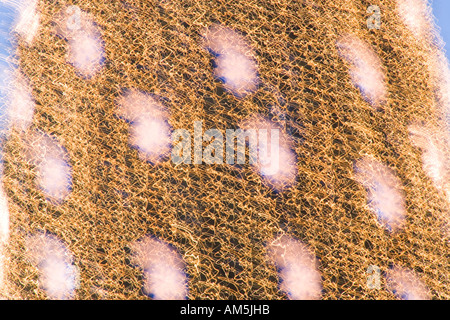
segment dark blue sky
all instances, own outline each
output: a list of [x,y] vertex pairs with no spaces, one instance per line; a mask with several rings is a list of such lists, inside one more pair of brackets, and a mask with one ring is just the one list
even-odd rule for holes
[[437,20],[437,23],[441,29],[441,35],[444,40],[446,44],[445,48],[446,50],[447,57],[450,61],[450,0],[432,0],[433,13]]

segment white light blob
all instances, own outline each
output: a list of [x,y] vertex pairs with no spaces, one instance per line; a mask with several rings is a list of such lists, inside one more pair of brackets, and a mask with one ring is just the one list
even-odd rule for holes
[[41,132],[35,132],[28,142],[27,156],[36,167],[37,169],[37,183],[48,199],[56,204],[60,204],[71,192],[72,180],[72,174],[71,167],[69,163],[69,157],[66,150],[57,143],[55,139]]
[[387,91],[385,83],[385,76],[380,59],[370,46],[355,36],[353,35],[347,35],[342,37],[338,40],[337,45],[340,54],[350,65],[350,75],[353,83],[360,91],[365,100],[369,102],[376,109],[380,108],[386,103],[387,95]]
[[436,188],[444,191],[446,187],[450,182],[450,160],[448,154],[449,151],[446,147],[446,143],[440,139],[441,134],[424,126],[416,125],[410,125],[408,129],[411,141],[414,146],[422,150],[422,155],[423,169],[429,178],[433,181]]
[[186,299],[188,290],[187,283],[187,277],[184,271],[185,266],[181,257],[175,249],[159,240],[151,237],[145,237],[137,241],[131,246],[133,262],[144,271],[145,282],[143,288],[145,294],[156,300],[181,300]]
[[281,191],[293,185],[295,182],[297,174],[297,162],[296,155],[294,151],[294,144],[291,138],[284,132],[280,126],[258,114],[255,114],[241,121],[240,128],[247,130],[256,130],[258,137],[257,151],[253,153],[250,145],[250,157],[257,159],[252,168],[263,177],[263,181],[272,188],[277,191]]
[[397,298],[405,300],[430,300],[430,293],[426,286],[417,276],[414,272],[405,268],[395,266],[388,271],[386,277],[388,290],[395,294]]
[[73,265],[73,257],[68,248],[57,237],[40,233],[27,237],[26,242],[27,256],[31,262],[39,271],[39,287],[44,290],[49,298],[58,300],[69,299],[73,299],[75,295],[75,291],[79,286],[79,272],[75,265]]
[[128,89],[115,101],[118,107],[116,113],[120,117],[125,119],[130,122],[130,126],[129,130],[130,134],[129,141],[132,146],[138,149],[141,158],[154,164],[161,162],[161,160],[170,154],[171,146],[171,127],[168,122],[169,114],[167,110],[151,95],[147,93],[141,92],[135,89]]
[[5,290],[5,266],[6,258],[4,250],[7,243],[9,239],[9,213],[7,197],[4,191],[1,182],[0,185],[0,299]]
[[0,123],[0,134],[7,135],[9,130],[14,129],[21,131],[26,131],[30,126],[32,122],[36,105],[32,93],[32,88],[27,78],[20,72],[12,68],[4,70],[3,79],[0,90],[0,107],[4,109],[1,110]]
[[32,93],[32,89],[27,79],[20,73],[16,72],[15,77],[11,79],[10,90],[8,93],[7,110],[7,116],[9,124],[8,127],[14,127],[21,130],[26,131],[32,122],[35,108],[35,102]]
[[132,145],[138,147],[140,151],[146,155],[149,159],[153,159],[167,153],[170,147],[170,140],[168,139],[170,132],[170,127],[168,123],[162,119],[158,119],[148,116],[137,119],[131,126],[130,135],[130,141]]
[[39,169],[39,181],[38,179],[40,185],[48,196],[56,199],[61,200],[69,193],[70,185],[70,168],[64,159],[58,155],[49,156],[43,160],[40,164]]
[[17,14],[15,14],[16,18],[15,26],[13,27],[13,31],[17,32],[25,41],[28,46],[32,44],[38,32],[40,25],[40,14],[38,8],[38,0],[6,0],[2,3],[16,10]]
[[105,55],[103,42],[99,27],[95,23],[92,17],[87,13],[83,11],[77,6],[70,6],[61,11],[61,13],[55,17],[56,26],[56,34],[68,41],[67,56],[67,62],[74,66],[78,73],[83,77],[89,79],[98,74],[104,66]]
[[318,267],[317,259],[303,243],[288,236],[284,235],[267,244],[268,259],[276,265],[279,271],[280,283],[280,289],[287,294],[290,299],[297,300],[307,300],[320,299],[322,290],[321,277]]
[[[433,129],[425,125],[415,124],[409,126],[408,129],[411,143],[422,151],[422,164],[423,170],[433,183],[436,189],[443,194],[448,205],[450,206],[450,149],[448,148],[449,142],[445,141],[445,133],[437,128]],[[450,207],[448,207],[443,211],[444,227],[444,232],[450,236]]]
[[91,78],[100,71],[103,65],[104,57],[104,51],[102,42],[99,34],[94,34],[80,33],[69,40],[68,53],[68,62],[74,66],[84,77]]
[[[428,68],[433,80],[436,90],[435,92],[436,96],[436,101],[440,115],[445,119],[444,127],[441,133],[443,138],[447,139],[447,147],[450,148],[450,65],[448,60],[442,48],[436,54],[432,56],[429,60]],[[437,41],[442,41],[439,37]],[[440,45],[443,47],[443,44]]]
[[204,46],[216,57],[215,62],[215,68],[214,73],[216,77],[223,81],[225,88],[238,97],[242,97],[256,90],[259,82],[258,77],[258,68],[253,51],[241,34],[229,28],[218,25],[212,25],[204,31]]
[[7,197],[5,192],[4,191],[2,184],[0,184],[0,243],[5,243],[8,241],[9,237],[9,213]]
[[368,204],[372,211],[377,214],[380,223],[390,231],[395,232],[403,228],[405,223],[405,215],[406,217],[404,195],[401,189],[401,180],[395,175],[394,171],[379,161],[370,156],[366,156],[355,163],[355,179],[366,188],[368,195]]
[[397,14],[398,14],[403,22],[407,27],[414,35],[415,37],[420,38],[424,36],[430,30],[432,23],[432,19],[431,10],[429,6],[427,0],[397,0],[396,7]]

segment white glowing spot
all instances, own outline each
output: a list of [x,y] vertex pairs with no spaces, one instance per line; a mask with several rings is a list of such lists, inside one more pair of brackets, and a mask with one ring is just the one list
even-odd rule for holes
[[[432,181],[436,189],[442,193],[449,206],[450,204],[450,150],[445,138],[446,136],[444,132],[438,128],[431,129],[430,127],[416,124],[408,127],[410,138],[413,145],[422,151],[422,162],[423,170]],[[443,210],[444,228],[444,232],[448,235],[450,235],[450,213],[449,209]]]
[[40,14],[38,10],[38,0],[6,0],[2,2],[8,6],[15,9],[17,12],[17,19],[14,27],[14,31],[18,33],[26,42],[29,45],[31,45],[38,32],[40,25]]
[[158,163],[171,152],[171,128],[168,122],[169,114],[167,110],[151,95],[134,89],[129,89],[122,94],[117,101],[117,115],[125,119],[130,122],[130,134],[129,141],[131,145],[139,150],[141,158],[154,164]]
[[[450,206],[450,133],[450,66],[444,50],[444,43],[437,30],[434,30],[434,38],[438,45],[438,49],[428,60],[428,67],[435,90],[435,94],[438,116],[444,119],[444,123],[437,128],[433,134],[433,146],[425,145],[428,143],[422,138],[413,136],[415,139],[414,144],[422,150],[423,167],[428,176],[433,180],[434,184],[438,189],[442,190],[446,198],[448,206]],[[444,230],[450,242],[450,207],[443,210]]]
[[243,54],[238,52],[231,52],[224,54],[220,54],[216,59],[217,66],[216,67],[215,72],[218,78],[223,79],[224,83],[230,88],[230,90],[238,94],[243,91],[245,92],[253,90],[256,86],[256,82],[255,80],[257,76],[255,63]]
[[61,146],[52,138],[45,134],[39,132],[33,135],[29,144],[27,155],[30,160],[37,167],[37,185],[41,188],[48,199],[58,204],[64,200],[71,192],[72,176],[71,168],[68,162],[69,157],[66,150]]
[[268,244],[267,248],[269,261],[273,261],[279,270],[280,284],[280,289],[287,294],[290,299],[297,300],[307,300],[320,299],[322,290],[321,277],[318,267],[317,259],[303,243],[284,235]]
[[69,193],[70,185],[70,168],[64,159],[58,155],[53,156],[49,156],[41,162],[39,169],[39,183],[45,192],[49,197],[61,200]]
[[68,56],[68,60],[81,74],[87,78],[90,78],[99,72],[103,65],[104,56],[103,45],[98,34],[89,34],[81,33],[69,40]]
[[397,0],[396,10],[403,22],[412,33],[417,37],[421,37],[429,31],[431,26],[432,18],[431,14],[431,10],[428,5],[428,0]]
[[392,169],[371,157],[367,156],[355,162],[355,179],[366,188],[368,195],[368,205],[377,215],[381,223],[390,231],[394,232],[403,228],[405,221],[405,205],[403,192],[401,190],[401,182]]
[[87,13],[82,11],[76,6],[72,6],[63,10],[60,14],[55,17],[55,21],[57,25],[56,30],[56,34],[68,41],[67,57],[67,61],[74,66],[78,73],[82,76],[89,79],[93,77],[101,71],[104,65],[105,56],[104,47],[99,27],[95,23],[91,16]]
[[237,96],[240,97],[247,95],[256,89],[258,84],[258,70],[256,61],[252,49],[246,42],[243,36],[234,30],[218,25],[213,25],[204,31],[204,44],[206,48],[216,56],[215,62],[216,64],[214,72],[215,76],[223,81],[225,88]]
[[5,289],[4,290],[5,284],[5,271],[4,273],[6,259],[4,251],[6,245],[9,239],[9,214],[7,198],[6,194],[4,192],[2,184],[0,184],[0,298],[2,293]]
[[350,65],[350,74],[353,84],[359,89],[365,100],[372,104],[376,108],[381,108],[386,101],[387,97],[387,91],[385,83],[385,77],[380,59],[370,46],[355,36],[351,35],[346,35],[337,42],[337,46],[340,54]]
[[[445,126],[445,130],[442,130],[442,136],[449,141],[447,144],[450,149],[450,146],[450,76],[450,67],[449,62],[443,50],[439,50],[434,56],[432,56],[429,60],[428,68],[432,77],[433,82],[436,88],[436,99],[438,110],[446,121]],[[438,41],[442,41],[438,36]],[[441,44],[442,48],[445,44]]]
[[286,188],[292,186],[295,182],[297,174],[297,161],[295,152],[293,150],[294,144],[288,135],[282,131],[281,127],[260,115],[256,114],[242,121],[240,127],[245,130],[256,130],[258,137],[257,155],[249,154],[258,160],[253,165],[254,170],[260,174],[264,178],[264,182],[277,191],[281,191]]
[[3,189],[3,187],[0,183],[0,243],[5,243],[9,238],[9,214],[7,197]]
[[8,109],[8,118],[10,122],[10,126],[17,128],[24,131],[31,125],[34,113],[35,107],[35,103],[32,94],[32,89],[27,79],[21,74],[17,72],[14,77],[11,81],[10,85],[10,90],[8,93],[8,103],[7,101]]
[[151,237],[146,237],[133,244],[131,248],[133,252],[133,262],[144,271],[145,282],[143,288],[145,294],[156,300],[181,300],[186,299],[188,290],[187,285],[187,278],[184,269],[184,263],[182,259],[175,249],[164,243]]
[[170,125],[163,119],[156,119],[150,116],[146,116],[139,119],[131,125],[130,134],[130,141],[132,145],[138,147],[141,152],[145,154],[145,157],[151,162],[155,162],[155,159],[168,153],[170,149],[170,142],[169,138],[170,132]]
[[395,266],[387,272],[387,286],[390,291],[396,295],[399,299],[408,300],[430,300],[430,294],[425,284],[418,278],[414,272],[400,267]]
[[50,299],[73,299],[75,295],[75,291],[79,285],[79,276],[78,269],[73,264],[73,259],[72,255],[66,246],[59,239],[54,236],[42,234],[35,234],[26,239],[27,256],[31,262],[39,271],[39,282],[40,288],[44,290]]
[[412,125],[408,128],[412,144],[422,150],[423,169],[428,176],[434,183],[435,187],[442,190],[450,183],[450,167],[449,158],[446,154],[446,142],[439,140],[440,134],[426,127],[417,125]]
[[32,122],[35,109],[35,102],[32,93],[32,88],[27,78],[22,74],[16,70],[12,69],[4,70],[3,78],[4,82],[1,89],[2,92],[0,102],[0,107],[3,108],[1,117],[0,130],[5,135],[9,129],[14,128],[18,130],[25,131],[28,129]]
[[439,84],[438,86],[439,90],[440,102],[441,110],[443,115],[446,120],[446,128],[447,130],[445,135],[450,142],[450,66],[448,61],[445,56],[441,53],[442,57],[439,57],[439,61],[440,61],[438,69],[440,74],[438,78]]

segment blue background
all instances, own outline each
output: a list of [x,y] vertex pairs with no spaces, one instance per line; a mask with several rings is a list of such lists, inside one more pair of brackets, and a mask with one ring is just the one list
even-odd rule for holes
[[445,48],[447,57],[450,60],[450,21],[450,0],[432,0],[432,5],[433,13],[437,21],[436,21],[441,30],[440,31],[441,35],[443,39],[446,44]]

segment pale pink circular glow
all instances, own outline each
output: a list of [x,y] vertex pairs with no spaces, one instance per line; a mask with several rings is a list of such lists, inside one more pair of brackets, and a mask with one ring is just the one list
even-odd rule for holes
[[220,25],[212,25],[204,31],[204,44],[206,48],[212,52],[215,56],[216,67],[214,71],[214,75],[223,81],[225,88],[230,91],[238,97],[242,97],[256,90],[259,82],[258,78],[257,65],[253,51],[246,41],[244,37],[238,32]]
[[133,243],[131,247],[133,254],[133,260],[135,264],[143,270],[145,278],[143,288],[145,293],[156,300],[181,300],[186,299],[188,290],[187,285],[187,278],[184,269],[184,263],[177,251],[167,244],[152,237],[145,237]]
[[55,138],[37,130],[27,139],[27,157],[35,166],[37,170],[36,179],[37,184],[46,196],[46,198],[55,204],[60,204],[71,193],[72,183],[72,169],[69,160],[69,156],[65,148],[57,142]]
[[363,185],[367,191],[368,204],[371,209],[378,217],[381,224],[389,230],[394,232],[404,228],[406,213],[404,196],[400,179],[395,175],[394,171],[381,162],[370,156],[366,156],[355,163],[355,179]]
[[67,62],[73,65],[78,74],[87,79],[93,78],[96,75],[103,69],[105,57],[104,46],[101,34],[101,30],[94,21],[93,17],[76,6],[65,7],[55,18],[56,26],[56,34],[61,37],[67,40],[68,44],[67,53]]
[[125,119],[130,123],[129,134],[129,141],[131,145],[139,150],[139,154],[141,158],[155,164],[160,163],[165,157],[169,155],[171,148],[171,127],[168,122],[169,116],[168,112],[152,95],[133,89],[127,89],[117,100],[117,109],[116,114]]
[[437,189],[444,190],[450,183],[450,156],[448,148],[444,139],[440,138],[444,135],[436,129],[432,129],[422,125],[409,125],[408,130],[411,142],[414,146],[422,150],[422,158],[423,168],[428,177],[432,180]]
[[68,62],[73,65],[80,74],[87,78],[91,78],[101,70],[103,66],[104,55],[103,46],[99,33],[90,34],[81,32],[75,35],[74,37],[69,40],[68,51],[67,58],[68,56]]
[[274,240],[267,245],[268,257],[277,267],[279,271],[280,281],[280,289],[286,293],[290,299],[297,300],[307,300],[320,299],[322,290],[321,277],[318,267],[317,259],[307,247],[305,244],[288,236],[284,235]]
[[387,95],[387,91],[385,81],[385,75],[379,58],[370,46],[356,36],[348,34],[342,37],[338,40],[337,45],[340,54],[350,65],[349,71],[353,84],[359,89],[365,100],[372,104],[373,107],[380,108],[386,103]]
[[413,271],[401,267],[395,266],[387,272],[387,283],[388,289],[396,295],[399,299],[408,300],[430,300],[430,292],[426,286]]
[[253,153],[250,146],[250,155],[258,160],[253,164],[253,168],[263,179],[266,184],[277,191],[281,191],[295,184],[297,173],[297,161],[295,152],[293,150],[294,144],[291,138],[284,132],[280,126],[258,114],[255,114],[245,119],[240,123],[240,127],[244,130],[256,130],[258,137],[258,142],[257,151]]
[[32,88],[27,78],[21,73],[17,71],[9,73],[11,83],[7,90],[7,102],[8,110],[7,108],[8,118],[8,128],[12,127],[20,130],[25,131],[29,128],[32,122],[36,105],[32,93]]
[[39,271],[39,285],[46,293],[49,298],[58,300],[65,299],[73,299],[75,295],[75,291],[79,285],[79,272],[75,265],[73,265],[73,257],[71,253],[64,243],[54,236],[38,233],[31,236],[27,237],[26,242],[27,257]]
[[429,6],[427,0],[397,0],[396,9],[397,12],[403,22],[412,33],[418,38],[423,37],[427,32],[431,31],[432,23],[432,19],[431,10]]

